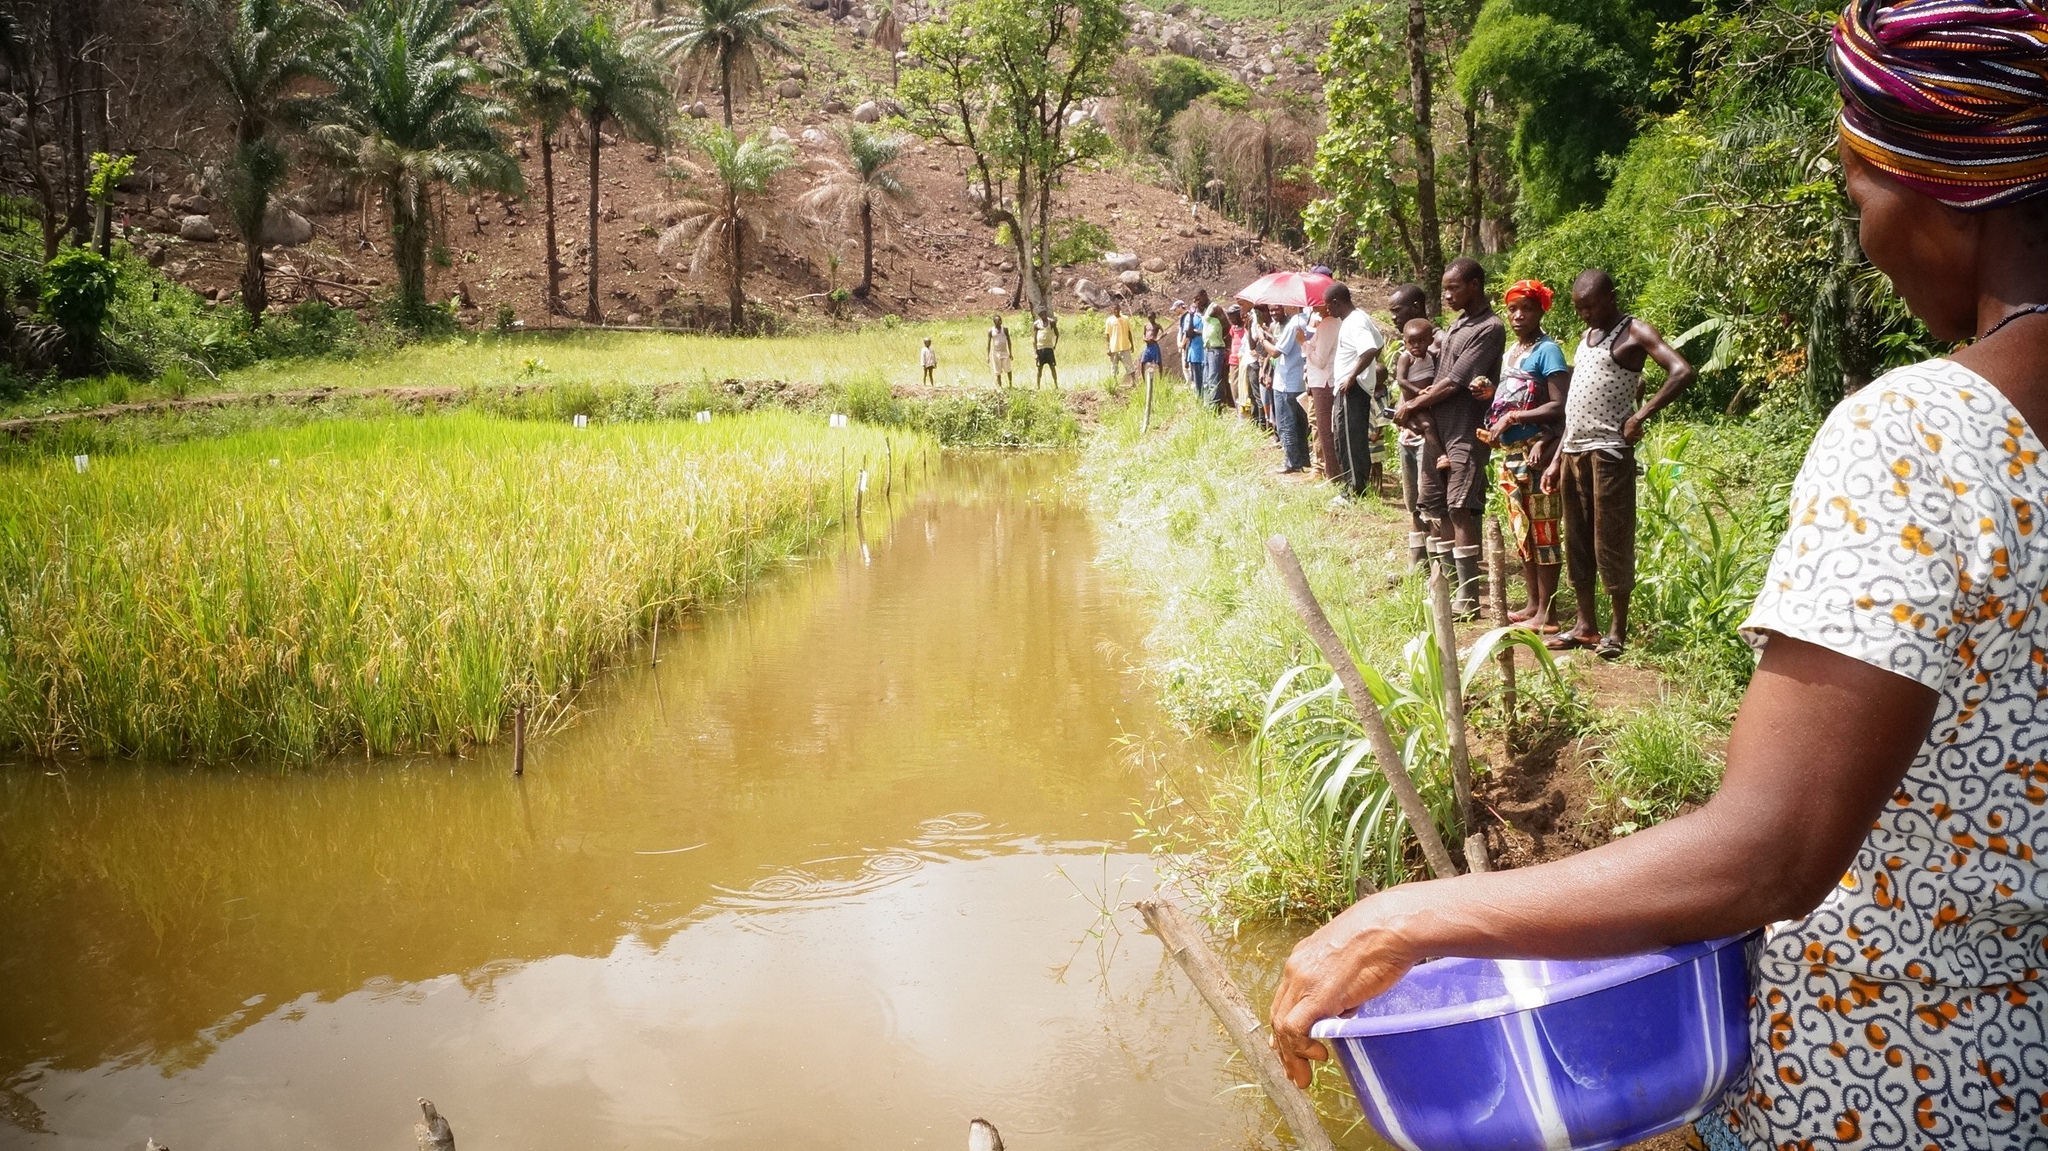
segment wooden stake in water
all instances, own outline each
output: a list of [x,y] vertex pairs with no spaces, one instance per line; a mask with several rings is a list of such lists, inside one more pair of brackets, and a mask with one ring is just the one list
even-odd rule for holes
[[1300,564],[1285,537],[1276,535],[1267,541],[1269,555],[1296,610],[1311,637],[1344,688],[1364,726],[1377,765],[1396,798],[1433,872],[1442,879],[1460,874],[1407,769],[1380,710],[1355,663],[1337,635],[1309,585]]
[[1454,791],[1462,829],[1466,835],[1464,850],[1470,870],[1487,871],[1483,838],[1477,834],[1471,768],[1449,578],[1441,564],[1431,565],[1429,584],[1431,612],[1439,654],[1442,687],[1446,703],[1446,723],[1450,745]]
[[520,703],[515,708],[513,733],[514,743],[513,753],[514,761],[513,773],[515,778],[523,776],[526,730],[526,704]]
[[893,440],[885,440],[886,455],[885,460],[885,501],[893,500]]
[[[1509,626],[1506,590],[1506,557],[1504,540],[1498,517],[1489,517],[1487,542],[1492,552],[1489,567],[1490,589],[1493,609],[1500,626]],[[1511,732],[1515,720],[1517,705],[1515,650],[1513,645],[1501,644],[1495,658],[1503,679],[1503,701],[1505,722]]]
[[1270,1026],[1258,1016],[1196,924],[1172,903],[1147,900],[1135,904],[1150,929],[1160,938],[1168,954],[1177,962],[1224,1026],[1260,1084],[1306,1151],[1337,1151],[1307,1094],[1288,1080],[1280,1059],[1260,1033]]
[[650,661],[650,667],[659,665],[658,650],[660,631],[660,612],[657,608],[651,630]]

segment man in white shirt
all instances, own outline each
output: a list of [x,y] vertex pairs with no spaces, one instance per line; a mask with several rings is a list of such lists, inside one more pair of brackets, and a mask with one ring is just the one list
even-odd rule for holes
[[1332,384],[1334,392],[1333,436],[1343,484],[1352,495],[1363,495],[1371,481],[1374,395],[1382,385],[1380,351],[1384,339],[1369,315],[1354,306],[1348,285],[1333,283],[1326,293],[1326,311],[1338,325],[1337,346],[1332,365]]

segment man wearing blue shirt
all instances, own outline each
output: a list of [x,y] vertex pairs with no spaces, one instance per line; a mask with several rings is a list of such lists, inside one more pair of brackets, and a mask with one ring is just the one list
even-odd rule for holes
[[1305,310],[1290,309],[1290,315],[1270,344],[1270,354],[1276,357],[1276,367],[1272,384],[1273,395],[1273,420],[1284,454],[1284,464],[1280,474],[1295,474],[1305,470],[1309,464],[1307,416],[1301,405],[1305,388],[1306,346],[1310,335]]
[[1180,317],[1176,324],[1177,338],[1182,358],[1184,374],[1198,396],[1202,393],[1204,381],[1203,317],[1208,307],[1209,299],[1206,290],[1198,290],[1194,296],[1192,305]]

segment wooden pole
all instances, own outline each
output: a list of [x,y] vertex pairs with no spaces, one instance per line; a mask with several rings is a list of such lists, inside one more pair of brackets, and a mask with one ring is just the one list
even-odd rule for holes
[[657,666],[659,662],[658,653],[660,630],[660,611],[657,609],[651,631],[650,667]]
[[858,523],[863,519],[864,507],[865,481],[868,465],[868,457],[863,454],[860,469],[856,476],[855,489],[855,518]]
[[1309,585],[1298,560],[1284,536],[1275,536],[1268,540],[1268,552],[1296,610],[1312,638],[1345,689],[1364,727],[1378,766],[1399,803],[1434,874],[1445,879],[1459,872],[1414,784],[1359,669],[1337,635]]
[[1259,1082],[1305,1151],[1337,1151],[1306,1093],[1288,1080],[1278,1056],[1260,1033],[1269,1027],[1255,1012],[1197,926],[1177,907],[1169,902],[1145,900],[1136,905],[1148,925],[1218,1017]]
[[1153,404],[1153,391],[1154,381],[1153,374],[1147,372],[1145,383],[1145,398],[1143,414],[1141,421],[1141,435],[1148,434]]
[[1453,785],[1462,829],[1466,837],[1464,847],[1469,869],[1476,871],[1486,871],[1484,840],[1477,834],[1469,750],[1449,578],[1441,565],[1433,565],[1429,577],[1430,604],[1438,650],[1442,689],[1445,697],[1446,723],[1451,752]]
[[885,501],[893,501],[893,441],[885,439],[886,460],[885,467]]
[[515,706],[513,737],[514,735],[514,764],[513,773],[515,778],[523,776],[526,730],[526,706],[523,702]]
[[[1499,626],[1510,626],[1506,590],[1506,557],[1504,541],[1498,517],[1488,517],[1488,541],[1492,551],[1489,573],[1493,607]],[[1502,644],[1496,655],[1496,661],[1502,675],[1504,719],[1508,729],[1512,731],[1517,709],[1516,665],[1514,645]]]

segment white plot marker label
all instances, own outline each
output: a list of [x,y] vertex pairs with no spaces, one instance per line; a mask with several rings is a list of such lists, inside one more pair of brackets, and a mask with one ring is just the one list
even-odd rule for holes
[[829,417],[829,426],[835,428],[844,428],[849,426],[848,416],[844,414],[834,413]]
[[87,472],[89,468],[89,456],[85,454],[73,455],[73,461],[75,472],[81,474]]
[[578,414],[573,417],[572,423],[575,428],[586,428],[588,425],[588,416],[584,414]]
[[864,468],[858,472],[857,487],[857,491],[863,495],[868,489],[868,473]]
[[695,421],[700,424],[709,424],[712,420],[712,413],[708,410],[700,410],[696,412]]

